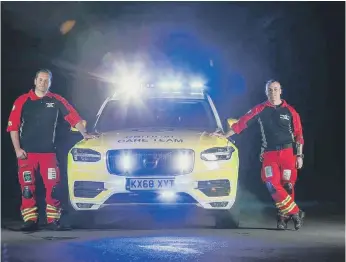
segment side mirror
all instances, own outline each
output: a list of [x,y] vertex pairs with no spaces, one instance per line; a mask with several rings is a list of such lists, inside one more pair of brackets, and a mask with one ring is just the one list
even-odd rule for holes
[[[74,128],[76,127],[72,127],[71,126],[70,131],[75,132],[79,132],[78,129]],[[86,128],[87,122],[84,120],[82,120],[82,125],[83,123],[84,128]]]

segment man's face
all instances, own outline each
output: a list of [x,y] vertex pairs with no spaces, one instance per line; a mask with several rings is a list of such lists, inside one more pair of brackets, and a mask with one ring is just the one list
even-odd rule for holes
[[36,89],[42,92],[47,92],[49,88],[51,83],[49,74],[44,72],[40,72],[37,76],[34,82],[35,84]]
[[272,82],[268,87],[266,91],[267,96],[270,101],[276,101],[280,99],[281,97],[282,89],[281,91],[281,86],[279,82]]

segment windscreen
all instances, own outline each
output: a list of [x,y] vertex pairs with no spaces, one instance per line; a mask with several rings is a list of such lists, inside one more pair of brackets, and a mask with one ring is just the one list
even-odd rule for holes
[[156,128],[189,129],[211,132],[215,130],[217,127],[216,121],[210,106],[208,102],[203,100],[171,99],[149,99],[145,101],[128,103],[117,101],[109,101],[102,112],[98,120],[96,127],[98,132],[107,132],[116,130],[127,129]]

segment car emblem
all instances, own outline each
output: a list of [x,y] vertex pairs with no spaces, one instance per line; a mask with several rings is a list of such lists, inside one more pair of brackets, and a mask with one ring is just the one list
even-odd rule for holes
[[147,156],[147,157],[143,159],[143,164],[145,168],[156,168],[159,162],[159,157],[153,156]]

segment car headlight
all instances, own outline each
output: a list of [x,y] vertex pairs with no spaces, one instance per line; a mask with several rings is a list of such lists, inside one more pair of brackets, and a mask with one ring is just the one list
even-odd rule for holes
[[79,148],[75,148],[71,150],[71,153],[73,157],[73,160],[77,162],[96,162],[100,160],[101,160],[101,153],[98,152],[94,150],[90,149]]
[[194,159],[195,155],[193,150],[187,149],[145,149],[125,150],[121,149],[119,150],[111,150],[107,152],[107,167],[110,173],[113,174],[123,175],[129,173],[133,175],[136,174],[142,175],[147,174],[155,175],[170,174],[174,175],[179,174],[186,174],[191,173],[194,167]]
[[233,152],[235,151],[233,147],[214,147],[201,152],[201,159],[206,161],[210,161],[229,160],[231,157]]
[[193,168],[194,161],[193,160],[193,151],[187,150],[181,150],[180,152],[176,154],[175,159],[174,166],[182,173],[190,173]]

